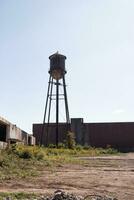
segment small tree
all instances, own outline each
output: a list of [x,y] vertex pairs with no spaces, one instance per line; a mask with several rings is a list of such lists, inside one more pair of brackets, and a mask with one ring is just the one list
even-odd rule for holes
[[66,142],[66,146],[70,149],[74,149],[75,145],[75,138],[74,133],[69,131],[67,134]]

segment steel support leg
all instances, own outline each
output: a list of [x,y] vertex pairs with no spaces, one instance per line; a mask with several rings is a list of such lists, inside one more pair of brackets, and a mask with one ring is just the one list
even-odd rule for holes
[[59,80],[56,80],[56,146],[58,147],[59,133]]
[[68,103],[67,98],[66,85],[65,81],[65,77],[63,75],[63,87],[64,91],[65,105],[66,119],[67,124],[69,124],[70,120],[69,115]]
[[46,146],[48,146],[48,142],[49,128],[50,117],[51,107],[52,96],[53,84],[53,77],[50,84],[51,84],[51,85],[49,97],[50,101],[49,99],[49,105],[48,116],[46,128]]
[[46,116],[47,112],[47,108],[49,96],[50,86],[52,77],[51,76],[50,74],[48,85],[47,96],[46,102],[44,115],[42,128],[41,133],[40,141],[40,145],[44,144],[43,143],[43,139],[45,124]]

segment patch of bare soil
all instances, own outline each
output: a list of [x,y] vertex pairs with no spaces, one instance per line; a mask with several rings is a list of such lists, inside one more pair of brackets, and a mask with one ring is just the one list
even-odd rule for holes
[[134,200],[134,153],[129,153],[129,154],[117,156],[95,157],[88,157],[76,158],[84,161],[84,163],[75,165],[71,164],[60,166],[54,169],[46,169],[45,167],[40,176],[35,177],[31,180],[12,180],[4,181],[4,183],[0,184],[0,192],[31,192],[47,194],[53,193],[57,189],[63,190],[67,192],[72,193],[83,196],[95,194],[100,195],[108,195],[116,198],[120,200]]

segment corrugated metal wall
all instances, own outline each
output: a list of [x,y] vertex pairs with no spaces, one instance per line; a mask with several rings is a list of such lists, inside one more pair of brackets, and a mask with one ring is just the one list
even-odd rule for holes
[[[117,148],[129,148],[134,148],[134,122],[122,122],[118,123],[82,123],[82,136],[81,133],[81,129],[80,132],[77,126],[76,127],[77,127],[76,131],[74,130],[76,138],[81,138],[81,140],[78,140],[77,143],[83,145],[89,145],[97,147],[106,147],[110,145],[111,146]],[[33,134],[36,138],[36,144],[40,144],[40,138],[42,130],[42,124],[34,124],[33,127]],[[56,125],[54,124],[50,124],[49,126],[48,143],[55,144],[56,138],[55,132]],[[67,129],[66,124],[63,123],[59,125],[59,142],[64,142],[66,135]],[[46,140],[46,130],[44,130],[43,137],[43,144],[45,144]],[[75,126],[73,126],[73,130],[74,128]],[[79,136],[80,133],[80,137]]]
[[[48,132],[47,129],[47,125],[45,125],[42,137],[42,144],[46,145],[46,143],[51,144],[55,144],[56,142],[56,125],[55,123],[51,123],[50,125],[49,123]],[[36,143],[37,145],[40,144],[42,131],[43,129],[43,125],[41,124],[33,124],[33,135],[36,139]],[[67,125],[63,123],[60,123],[59,126],[59,135],[58,140],[59,138],[59,144],[60,142],[63,143],[65,141],[66,137],[67,129]],[[47,133],[49,134],[46,134]]]
[[[91,146],[100,147],[105,147],[109,145],[116,148],[125,148],[134,147],[134,122],[124,122],[120,123],[88,123],[83,125],[85,128],[86,126],[86,135],[90,136],[89,137],[88,142]],[[85,141],[86,143],[86,140]]]

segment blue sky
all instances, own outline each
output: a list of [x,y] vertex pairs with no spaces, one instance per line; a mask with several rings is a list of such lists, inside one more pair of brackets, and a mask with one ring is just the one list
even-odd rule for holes
[[38,0],[0,0],[0,66],[1,72],[0,85],[1,89],[0,96],[0,115],[6,118],[10,121],[16,124],[23,129],[31,132],[32,128],[32,123],[42,123],[48,82],[49,56],[57,51],[67,56],[66,67],[68,72],[66,76],[68,97],[70,114],[70,117],[82,117],[87,122],[122,121],[134,121],[134,96],[133,92],[134,80],[133,76],[134,72],[134,0]]

